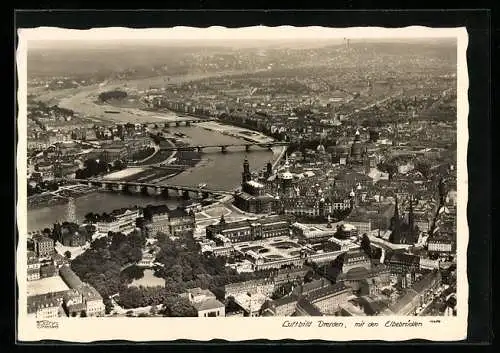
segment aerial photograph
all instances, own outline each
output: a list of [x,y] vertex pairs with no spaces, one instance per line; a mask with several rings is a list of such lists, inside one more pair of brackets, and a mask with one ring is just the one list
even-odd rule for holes
[[124,33],[121,40],[99,39],[30,40],[27,47],[26,185],[27,201],[27,235],[21,247],[27,258],[26,289],[27,317],[39,319],[106,317],[186,317],[457,316],[457,38],[364,38],[274,39],[271,32],[265,39],[170,38],[138,39]]

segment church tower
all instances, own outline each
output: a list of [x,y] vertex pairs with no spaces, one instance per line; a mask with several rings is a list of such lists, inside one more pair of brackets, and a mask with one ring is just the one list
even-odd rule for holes
[[399,244],[400,242],[400,235],[401,237],[400,230],[400,218],[399,214],[398,199],[396,194],[395,199],[395,208],[394,213],[391,224],[392,231],[389,239],[391,243],[395,244]]
[[70,197],[68,200],[67,209],[66,221],[68,222],[72,222],[72,223],[76,222],[75,206],[74,199]]
[[443,178],[440,178],[439,181],[438,188],[439,196],[439,200],[441,205],[444,205],[447,193]]
[[242,181],[242,185],[251,180],[251,176],[249,164],[248,160],[245,156],[245,159],[243,165]]
[[413,243],[416,242],[417,239],[415,239],[415,226],[414,221],[413,204],[414,200],[413,199],[413,195],[410,195],[409,206],[409,213],[408,217],[409,227],[409,236],[410,238]]
[[272,176],[273,171],[273,167],[271,161],[268,161],[267,165],[266,166],[266,176],[268,179],[271,175]]

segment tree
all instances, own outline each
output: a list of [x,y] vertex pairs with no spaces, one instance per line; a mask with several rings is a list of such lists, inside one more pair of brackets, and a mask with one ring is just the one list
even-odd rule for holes
[[105,306],[105,313],[109,315],[114,307],[111,300],[109,297],[105,297],[103,300],[103,302]]
[[87,317],[87,314],[85,310],[82,310],[80,313],[80,317]]
[[134,286],[129,287],[123,289],[125,290],[120,291],[119,296],[119,302],[122,307],[127,309],[130,308],[136,308],[141,306],[143,297],[143,294],[140,289]]
[[370,244],[370,240],[367,234],[365,232],[362,236],[361,242],[360,246],[361,248],[370,259],[372,256],[372,252]]
[[64,255],[67,259],[71,259],[71,257],[72,255],[70,251],[66,251],[64,254]]
[[163,314],[164,316],[173,317],[198,317],[197,312],[195,308],[191,305],[187,298],[183,298],[178,296],[165,298],[164,305]]
[[316,275],[316,274],[313,269],[312,269],[308,271],[304,277],[304,283],[308,283],[313,281],[315,279]]
[[84,217],[85,221],[88,223],[92,223],[96,221],[97,215],[92,212],[87,213]]
[[397,166],[394,162],[390,161],[384,161],[386,162],[379,163],[377,167],[379,170],[388,174],[389,174],[389,179],[392,179],[395,174],[396,174],[398,170]]
[[425,178],[429,178],[430,174],[430,170],[431,166],[429,162],[424,160],[420,160],[415,163],[415,169],[421,173]]

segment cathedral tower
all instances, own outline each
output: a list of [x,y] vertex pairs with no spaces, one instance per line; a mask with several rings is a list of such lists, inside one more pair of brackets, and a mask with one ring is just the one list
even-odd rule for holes
[[242,185],[251,180],[251,176],[249,164],[248,160],[245,156],[245,159],[243,165],[242,181]]

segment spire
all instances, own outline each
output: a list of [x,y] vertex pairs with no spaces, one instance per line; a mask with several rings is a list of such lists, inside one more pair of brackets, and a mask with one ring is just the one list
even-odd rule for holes
[[395,199],[395,208],[394,215],[395,219],[399,220],[399,215],[398,202],[398,198],[396,194]]
[[410,195],[409,214],[409,229],[411,238],[413,239],[414,233],[414,223],[413,204],[413,195]]
[[359,141],[360,139],[360,134],[359,129],[357,129],[355,135],[355,141]]
[[219,223],[220,224],[222,225],[226,223],[225,220],[224,215],[222,212],[221,215]]

